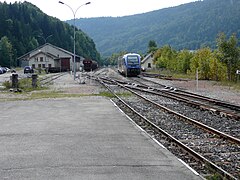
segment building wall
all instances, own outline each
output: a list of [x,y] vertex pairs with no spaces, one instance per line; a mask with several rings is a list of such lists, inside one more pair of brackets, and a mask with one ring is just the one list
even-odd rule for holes
[[[32,67],[37,68],[56,67],[60,67],[60,58],[65,58],[70,59],[70,66],[72,69],[73,65],[73,56],[70,54],[65,52],[65,50],[62,50],[48,44],[46,44],[46,45],[34,51],[30,52],[27,57],[23,57],[26,59],[20,59],[21,65],[21,67],[28,66],[34,66]],[[50,57],[48,54],[48,53],[52,55]]]
[[42,52],[41,52],[35,56],[33,56],[33,57],[29,59],[29,66],[31,66],[35,68],[45,68],[50,66],[52,67],[56,67],[56,64],[53,58],[49,56],[44,56],[46,55]]
[[[44,46],[40,47],[37,49],[24,56],[19,59],[18,60],[21,67],[28,66],[34,66],[35,68],[39,68],[39,67],[43,68],[48,67],[60,67],[61,63],[61,59],[69,59],[70,66],[70,70],[73,70],[74,62],[73,58],[74,58],[72,53],[60,48],[54,46],[50,44],[45,44]],[[85,58],[82,57],[76,56],[76,64],[75,62],[76,71],[78,71],[80,67],[80,65],[81,61]],[[46,57],[45,55],[46,53]]]
[[[37,50],[39,51],[35,51],[30,54],[30,57],[35,55],[39,53],[40,52],[48,52],[53,55],[57,57],[70,58],[70,67],[72,66],[73,62],[72,56],[67,53],[65,53],[65,52],[51,46],[51,45],[48,44],[44,46],[41,48]],[[61,65],[60,64],[59,62],[55,62],[51,61],[54,59],[52,59],[50,57],[46,58],[47,60],[48,62],[48,59],[52,67],[56,67]]]
[[[151,57],[149,57],[145,62],[141,64],[142,68],[146,69],[145,70],[149,69],[153,69],[156,68],[155,64],[153,64],[153,58]],[[149,66],[150,64],[150,68]]]

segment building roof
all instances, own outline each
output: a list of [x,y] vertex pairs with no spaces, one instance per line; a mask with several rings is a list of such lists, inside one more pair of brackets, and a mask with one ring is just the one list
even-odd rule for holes
[[143,60],[141,62],[142,64],[146,62],[150,57],[151,59],[152,53],[148,53],[150,54],[147,54],[147,56],[145,56]]
[[[27,56],[31,55],[30,54],[34,52],[39,50],[40,49],[41,49],[45,46],[50,46],[56,49],[58,49],[58,50],[70,55],[70,56],[74,56],[74,54],[64,49],[53,45],[49,43],[47,43],[43,44],[42,46],[40,46],[33,50],[17,58],[17,59],[21,59],[25,57],[32,58]],[[48,53],[49,55],[54,56],[56,56],[50,53]],[[76,57],[80,58],[80,56],[76,55]]]
[[56,58],[54,59],[58,58],[59,58],[59,57],[49,52],[47,52],[39,51],[39,52],[31,56],[32,57],[36,56],[40,54],[43,54],[49,57],[52,57],[53,59]]

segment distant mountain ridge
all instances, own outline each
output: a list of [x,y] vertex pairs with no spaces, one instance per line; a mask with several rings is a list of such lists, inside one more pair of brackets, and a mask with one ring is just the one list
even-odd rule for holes
[[[240,37],[240,0],[205,0],[203,1],[198,1],[182,5],[175,7],[162,9],[146,13],[129,16],[119,17],[80,18],[76,20],[76,25],[93,39],[100,53],[104,56],[108,56],[114,53],[122,51],[135,52],[146,52],[148,43],[151,40],[155,40],[159,46],[168,44],[177,49],[197,49],[203,46],[209,46],[215,49],[215,40],[218,33],[223,32],[227,35],[231,35],[232,33],[236,33],[238,38]],[[68,23],[72,24],[73,20],[69,20]]]

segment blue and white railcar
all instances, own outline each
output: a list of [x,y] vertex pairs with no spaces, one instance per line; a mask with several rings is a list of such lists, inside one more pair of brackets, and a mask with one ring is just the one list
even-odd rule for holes
[[133,53],[128,53],[118,59],[118,72],[127,77],[130,76],[136,76],[140,74],[141,70],[141,56],[139,54]]

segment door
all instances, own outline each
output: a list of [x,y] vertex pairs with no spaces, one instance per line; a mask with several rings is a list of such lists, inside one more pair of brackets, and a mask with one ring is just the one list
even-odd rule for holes
[[70,69],[70,58],[62,58],[60,59],[61,63],[60,61],[61,67],[60,66],[61,70],[62,71],[69,71]]

